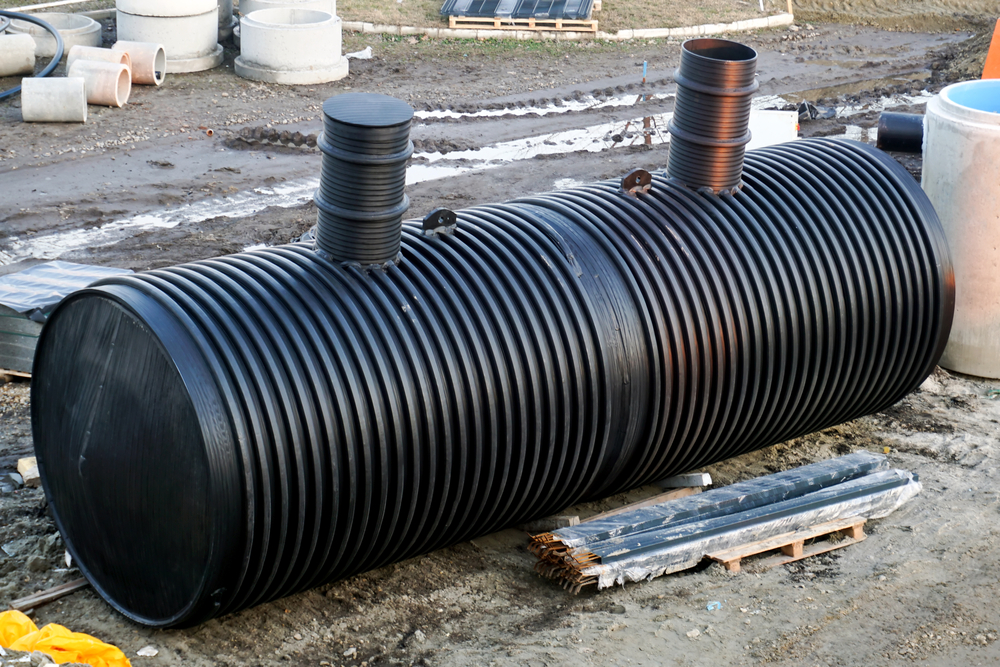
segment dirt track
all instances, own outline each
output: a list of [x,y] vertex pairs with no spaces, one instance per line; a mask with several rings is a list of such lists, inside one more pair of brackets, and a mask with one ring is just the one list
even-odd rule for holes
[[[92,633],[125,649],[136,665],[380,664],[483,665],[664,664],[888,665],[914,659],[928,665],[996,664],[1000,624],[997,535],[1000,404],[986,397],[993,384],[941,373],[892,410],[711,467],[718,485],[861,449],[890,450],[893,464],[920,473],[925,492],[892,516],[871,526],[866,542],[791,566],[732,576],[715,567],[573,598],[533,573],[523,533],[507,530],[183,631],[150,631],[124,620],[89,590],[37,611],[37,619]],[[318,104],[344,89],[384,92],[406,99],[420,112],[457,111],[459,119],[424,118],[413,130],[419,153],[410,172],[447,162],[449,175],[410,186],[413,217],[440,205],[457,208],[619,175],[634,167],[661,168],[663,147],[610,146],[605,126],[620,132],[635,117],[669,111],[679,42],[656,41],[615,45],[471,46],[460,43],[415,43],[351,37],[348,51],[374,45],[377,58],[352,65],[352,77],[338,84],[277,89],[247,82],[232,75],[230,50],[226,70],[172,77],[161,90],[139,89],[124,110],[97,110],[85,126],[22,126],[15,103],[0,103],[0,273],[53,257],[141,270],[291,240],[316,222],[308,188],[320,165],[315,150],[239,140],[239,129],[265,126],[306,134],[318,131]],[[807,100],[841,109],[841,118],[802,124],[802,136],[867,135],[885,99],[903,102],[896,110],[919,110],[920,90],[936,91],[982,55],[957,44],[968,34],[887,32],[865,26],[819,25],[814,28],[737,36],[760,51],[761,95],[784,95],[775,105]],[[0,544],[13,555],[0,555],[0,600],[5,601],[79,576],[61,564],[63,553],[40,491],[24,489],[0,498]],[[17,382],[0,387],[0,472],[31,451],[28,386]],[[472,150],[531,137],[538,147],[563,130],[596,127],[591,148],[485,166]],[[855,15],[841,15],[841,3],[795,3],[819,15],[868,21],[866,12],[897,12],[898,2],[852,3]],[[591,514],[654,492],[648,488],[574,509]],[[519,109],[580,103],[589,108],[562,113],[516,115]],[[637,107],[599,106],[613,98],[632,99],[641,93],[664,96]],[[135,658],[135,651],[150,644],[161,651],[156,659]],[[650,62],[649,84],[639,86],[642,61]],[[478,110],[491,110],[493,118],[470,118]],[[146,227],[140,214],[164,223]],[[903,161],[919,174],[919,159]],[[937,3],[936,10],[969,3]],[[217,130],[210,139],[199,126]]]

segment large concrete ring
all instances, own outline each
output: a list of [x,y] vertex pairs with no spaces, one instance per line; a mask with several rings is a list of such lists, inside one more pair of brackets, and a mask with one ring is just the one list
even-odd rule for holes
[[[64,13],[40,13],[33,16],[49,23],[58,31],[64,42],[64,57],[74,45],[101,47],[102,43],[102,28],[100,23],[84,15]],[[39,58],[50,58],[55,55],[56,45],[54,37],[45,29],[32,23],[14,19],[8,29],[11,34],[23,33],[32,36],[36,43],[35,56]]]
[[168,3],[157,0],[117,0],[117,16],[118,38],[125,41],[161,44],[165,51],[167,63],[166,71],[170,73],[193,72],[217,67],[223,60],[223,49],[218,43],[219,31],[219,6],[217,0],[172,0]]
[[201,71],[215,68],[222,64],[224,57],[224,50],[221,44],[217,44],[213,52],[208,55],[186,59],[172,60],[167,58],[167,73],[184,73]]
[[349,71],[349,64],[347,58],[342,58],[338,64],[328,68],[296,71],[267,69],[246,63],[241,56],[236,58],[234,63],[236,74],[244,78],[263,82],[290,85],[305,85],[329,82],[338,80],[347,76]]
[[294,8],[272,8],[252,12],[241,19],[241,55],[236,59],[235,68],[239,76],[265,82],[296,85],[324,83],[346,77],[349,68],[347,61],[342,55],[342,23],[340,18],[323,11]]

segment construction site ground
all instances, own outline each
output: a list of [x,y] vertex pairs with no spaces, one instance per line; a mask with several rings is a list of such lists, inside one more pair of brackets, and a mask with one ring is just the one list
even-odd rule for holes
[[[864,542],[763,572],[748,557],[737,575],[716,564],[638,584],[572,595],[534,573],[524,532],[506,530],[184,630],[151,630],[127,621],[88,588],[35,611],[33,618],[87,632],[122,648],[136,665],[789,665],[991,665],[1000,660],[1000,526],[1000,403],[990,392],[1000,384],[938,371],[917,391],[889,410],[707,468],[718,486],[863,449],[888,453],[893,465],[919,473],[924,492],[888,518],[868,523]],[[399,97],[416,108],[410,216],[421,217],[435,207],[461,208],[665,166],[662,124],[646,146],[638,119],[671,112],[680,41],[583,42],[441,41],[345,34],[345,50],[373,49],[371,60],[352,60],[349,78],[327,85],[280,87],[239,79],[231,68],[236,51],[229,46],[223,68],[169,78],[162,88],[136,87],[124,109],[94,108],[86,125],[22,125],[17,99],[0,102],[0,275],[53,258],[141,270],[292,241],[316,223],[310,196],[321,167],[318,150],[267,139],[269,130],[317,134],[322,100],[345,91],[379,92]],[[758,49],[761,108],[791,108],[804,99],[837,115],[802,122],[800,136],[846,136],[871,142],[881,109],[920,112],[927,97],[953,81],[979,77],[994,20],[980,2],[799,2],[793,28],[730,36]],[[81,576],[68,566],[41,489],[22,489],[0,497],[0,604]],[[0,386],[0,474],[14,470],[19,458],[32,455],[29,382],[16,379]],[[584,517],[659,492],[649,487],[568,509]],[[899,156],[906,167],[919,178],[920,156]],[[137,649],[156,647],[157,657],[137,657]]]

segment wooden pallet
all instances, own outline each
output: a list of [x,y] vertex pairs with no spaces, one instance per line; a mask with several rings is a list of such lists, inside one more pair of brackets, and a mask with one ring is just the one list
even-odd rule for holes
[[449,16],[449,28],[456,29],[505,30],[550,31],[597,32],[598,28],[598,21],[594,20],[551,19],[530,18],[524,19],[477,17]]
[[[830,551],[863,541],[866,537],[863,531],[865,519],[856,517],[833,521],[773,537],[765,540],[735,547],[707,555],[710,559],[722,563],[728,571],[739,572],[741,559],[766,552],[780,549],[782,553],[760,561],[756,564],[766,569]],[[845,538],[837,542],[826,540],[807,545],[806,541],[834,534],[839,532],[843,533]]]

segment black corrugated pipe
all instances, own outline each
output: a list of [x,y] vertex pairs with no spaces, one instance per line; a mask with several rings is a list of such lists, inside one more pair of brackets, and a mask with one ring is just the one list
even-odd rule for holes
[[948,336],[953,308],[953,272],[940,223],[917,182],[884,152],[853,142],[814,138],[748,153],[740,191],[719,197],[691,190],[655,173],[648,193],[629,197],[614,181],[457,212],[457,223],[426,231],[415,221],[402,225],[402,261],[373,270],[331,261],[304,244],[281,246],[108,280],[69,297],[53,312],[39,340],[32,390],[34,441],[46,493],[70,553],[98,592],[125,615],[150,626],[190,625],[557,511],[581,500],[611,494],[884,409],[911,391],[932,371]]
[[757,54],[751,47],[727,40],[705,38],[689,40],[682,44],[680,66],[675,73],[677,88],[674,114],[669,124],[670,146],[667,173],[692,189],[706,188],[717,194],[732,191],[739,188],[746,144],[750,142],[749,118],[752,94],[759,88],[755,76]]
[[319,213],[316,237],[317,248],[334,261],[373,265],[395,261],[399,253],[402,217],[410,205],[405,192],[406,163],[414,149],[408,137],[414,110],[404,102],[385,95],[365,93],[348,93],[329,98],[323,105],[324,130],[317,143],[323,155],[320,186],[314,197]]
[[880,114],[878,124],[877,141],[876,146],[883,150],[889,151],[913,153],[919,153],[923,151],[924,119],[923,114],[911,114],[885,111]]

